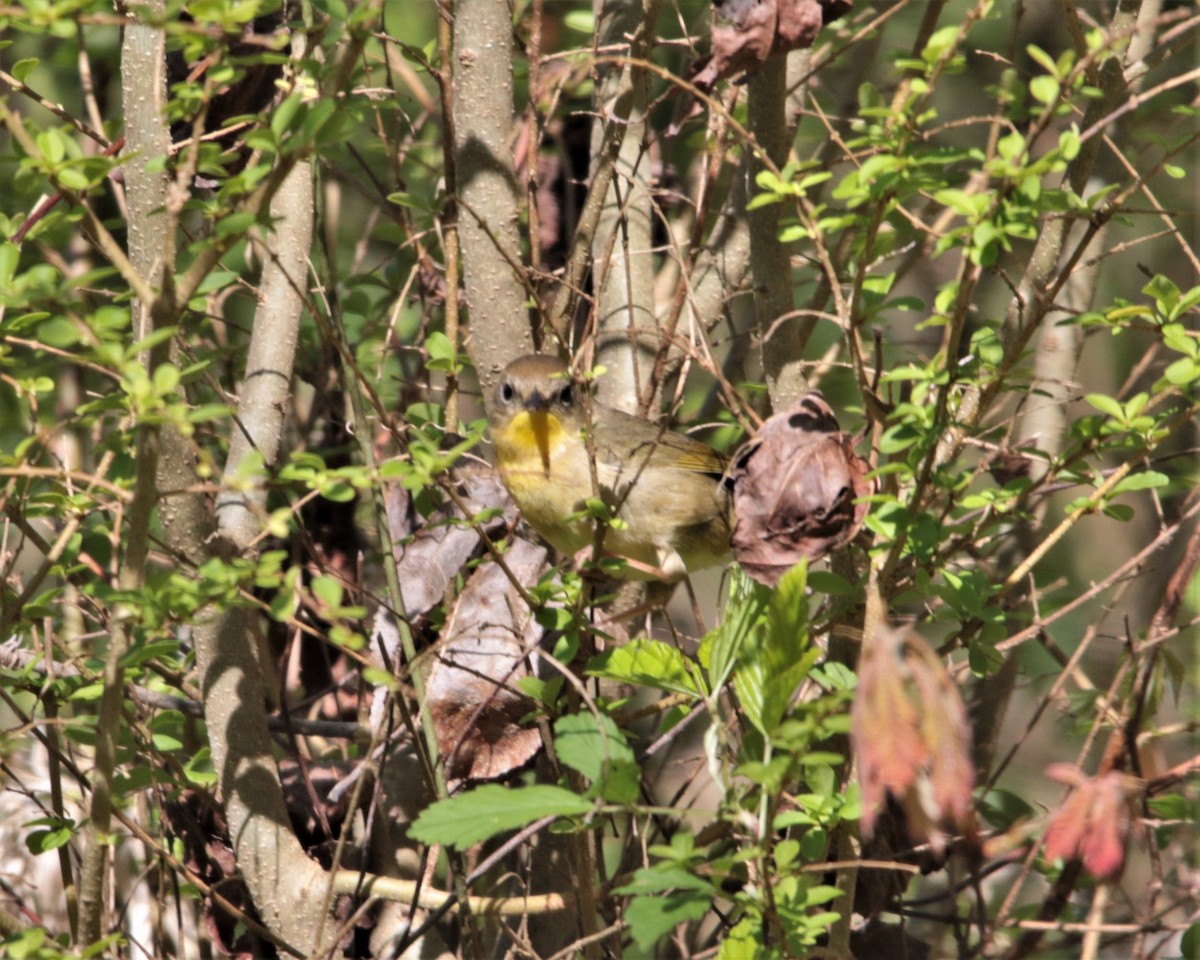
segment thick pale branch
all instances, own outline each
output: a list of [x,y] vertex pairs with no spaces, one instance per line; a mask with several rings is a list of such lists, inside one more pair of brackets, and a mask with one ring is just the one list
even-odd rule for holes
[[[256,313],[239,400],[237,419],[231,438],[225,475],[236,476],[254,450],[261,456],[261,466],[271,467],[276,463],[291,392],[292,373],[304,304],[309,251],[312,239],[313,199],[311,165],[305,161],[294,166],[271,202],[272,227],[267,239],[259,303]],[[248,490],[240,486],[223,491],[216,502],[219,532],[238,549],[245,550],[260,533],[266,505],[266,489],[258,485]]]

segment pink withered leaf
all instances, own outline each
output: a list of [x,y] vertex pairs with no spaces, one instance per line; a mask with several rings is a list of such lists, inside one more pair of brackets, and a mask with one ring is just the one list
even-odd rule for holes
[[969,758],[970,730],[961,697],[936,653],[912,628],[883,626],[864,638],[858,666],[858,684],[851,714],[851,736],[862,790],[864,835],[870,836],[888,795],[893,797],[905,811],[909,835],[914,842],[928,842],[939,856],[945,849],[947,830],[969,834],[975,833],[972,803],[973,767]]
[[866,478],[870,464],[853,452],[853,440],[839,429],[835,414],[819,392],[810,392],[786,410],[768,419],[754,437],[736,455],[731,475],[736,522],[731,541],[735,557],[751,577],[771,587],[802,558],[816,559],[850,540],[862,526],[868,505],[860,500],[874,491],[874,484]]
[[1112,771],[1089,778],[1073,764],[1051,764],[1046,771],[1048,778],[1075,787],[1052,816],[1045,838],[1045,855],[1049,858],[1079,859],[1087,871],[1100,881],[1113,881],[1119,877],[1124,865],[1126,844],[1131,824],[1130,800],[1141,789],[1137,780],[1118,771]]

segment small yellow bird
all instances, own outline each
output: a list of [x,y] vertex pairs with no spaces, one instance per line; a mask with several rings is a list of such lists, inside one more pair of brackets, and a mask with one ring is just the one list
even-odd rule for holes
[[[726,459],[704,444],[612,408],[590,403],[592,421],[589,425],[583,401],[585,386],[574,380],[563,361],[543,355],[527,355],[509,363],[494,394],[489,417],[497,467],[508,490],[528,522],[557,550],[572,555],[594,544],[594,522],[584,513],[586,500],[598,496],[622,522],[603,531],[603,552],[627,559],[624,578],[676,582],[692,571],[719,564],[730,551],[729,494],[722,481]],[[589,455],[589,440],[594,448],[595,486]]]

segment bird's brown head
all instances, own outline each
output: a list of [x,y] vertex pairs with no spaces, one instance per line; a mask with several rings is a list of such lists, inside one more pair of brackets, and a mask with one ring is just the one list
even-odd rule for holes
[[582,417],[581,386],[574,380],[565,362],[553,357],[533,354],[521,357],[508,364],[493,395],[491,422],[494,429],[512,422],[521,412],[552,415],[565,424],[580,421]]
[[489,420],[501,467],[536,454],[548,472],[550,451],[567,435],[579,435],[585,420],[582,402],[582,386],[574,380],[566,363],[553,357],[540,355],[526,355],[508,364],[494,393]]

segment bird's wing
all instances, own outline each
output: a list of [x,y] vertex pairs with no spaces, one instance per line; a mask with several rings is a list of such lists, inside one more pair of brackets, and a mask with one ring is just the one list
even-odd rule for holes
[[720,477],[726,469],[727,460],[719,453],[703,443],[619,411],[607,410],[605,422],[597,427],[596,442],[598,460],[631,475],[647,467],[668,468]]

